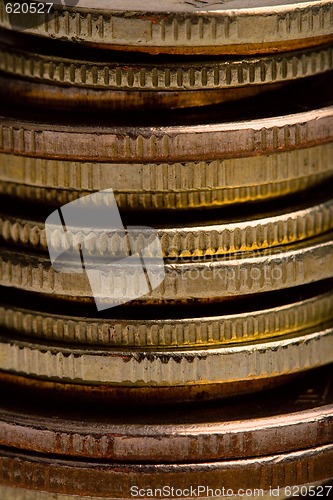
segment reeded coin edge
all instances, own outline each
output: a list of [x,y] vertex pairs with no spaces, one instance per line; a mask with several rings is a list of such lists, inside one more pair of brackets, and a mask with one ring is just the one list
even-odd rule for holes
[[[194,419],[190,424],[175,423],[159,424],[158,417],[153,421],[135,424],[126,422],[122,423],[90,422],[82,422],[82,416],[78,414],[70,420],[63,417],[52,418],[43,414],[26,414],[19,411],[0,410],[0,442],[2,446],[55,455],[101,459],[106,459],[119,462],[143,463],[188,463],[218,460],[222,455],[225,460],[257,457],[328,444],[332,442],[333,405],[329,404],[313,407],[309,403],[309,408],[294,412],[290,409],[284,414],[264,416],[236,421],[228,421],[211,416],[207,413],[204,421]],[[156,450],[157,440],[160,446]]]
[[[275,49],[285,50],[296,45],[320,44],[322,40],[332,35],[333,19],[333,8],[330,1],[322,1],[298,6],[288,5],[280,9],[243,10],[232,12],[203,13],[202,9],[192,12],[185,7],[183,13],[152,12],[145,17],[142,12],[106,10],[99,12],[94,9],[54,5],[54,12],[50,15],[45,14],[37,27],[25,28],[25,32],[37,34],[41,36],[102,45],[111,45],[115,48],[135,48],[136,51],[157,48],[162,52],[185,52],[190,48],[192,52],[214,53],[220,46],[226,52],[250,52],[255,46],[257,51],[264,51],[275,43]],[[0,25],[5,28],[15,30],[15,24],[11,24],[5,10],[4,1],[0,2]],[[254,12],[256,24],[261,28],[257,30],[249,30],[249,24],[252,25]],[[265,44],[262,40],[262,33],[265,33]],[[239,34],[244,34],[240,39]]]
[[331,70],[333,66],[333,47],[321,47],[317,49],[303,50],[284,54],[239,60],[191,63],[184,61],[178,64],[162,64],[155,66],[151,64],[99,62],[73,60],[65,58],[35,54],[27,51],[10,48],[5,45],[0,45],[0,70],[6,73],[20,77],[51,83],[100,89],[174,91],[233,88],[251,85],[261,85],[294,80],[315,75]]
[[209,316],[192,318],[176,319],[141,320],[117,319],[96,319],[73,316],[62,316],[0,304],[0,325],[5,328],[24,336],[50,341],[80,344],[91,344],[104,346],[145,347],[159,347],[204,346],[256,341],[298,331],[318,325],[333,318],[333,292],[328,292],[308,299],[273,308],[213,317]]
[[250,459],[197,464],[149,465],[117,464],[62,460],[53,460],[48,457],[8,450],[0,450],[1,485],[21,487],[55,493],[78,494],[77,484],[89,495],[98,495],[110,499],[110,495],[120,499],[130,499],[130,495],[126,496],[133,484],[131,477],[135,476],[139,488],[157,488],[164,484],[171,484],[176,488],[183,488],[190,484],[206,484],[213,488],[219,488],[222,484],[237,491],[240,487],[265,489],[289,486],[293,484],[308,484],[329,479],[332,472],[333,446],[327,445],[316,448],[283,454]]
[[[138,279],[138,290],[140,276],[134,268],[129,283],[128,278],[129,269],[120,265],[115,275],[115,268],[109,274],[101,274],[99,284],[95,283],[94,298],[111,305],[114,301],[113,294],[119,297],[119,287],[121,283],[122,298],[133,302],[159,303],[171,300],[180,302],[192,300],[203,301],[237,295],[263,292],[298,286],[332,277],[333,270],[332,233],[295,244],[254,252],[239,253],[236,258],[228,257],[205,261],[165,263],[165,278],[161,285],[150,293],[133,301],[133,291],[134,281]],[[92,300],[92,292],[86,275],[74,264],[69,265],[65,273],[56,272],[46,257],[5,249],[0,249],[0,285],[8,286],[40,293],[55,295],[78,301]]]
[[[287,208],[284,213],[263,217],[257,216],[252,220],[227,223],[208,223],[195,227],[188,226],[168,227],[161,227],[156,230],[160,240],[162,253],[164,258],[231,254],[239,252],[244,252],[290,244],[317,236],[333,229],[333,200],[327,200],[320,204],[299,209]],[[65,251],[69,248],[75,248],[79,242],[83,251],[95,256],[126,256],[127,242],[127,235],[102,228],[95,229],[88,227],[75,228],[70,226],[66,226],[66,232],[56,227],[45,228],[45,223],[22,218],[18,216],[13,217],[0,212],[0,240],[25,247],[32,247],[44,251],[48,251],[48,241],[52,241],[53,248]],[[142,230],[138,231],[132,230],[133,241],[132,246],[134,252],[137,242],[140,249],[149,245],[151,237],[150,232]]]
[[333,142],[333,105],[318,109],[284,116],[238,122],[223,123],[211,125],[151,127],[110,127],[96,130],[90,127],[77,127],[69,128],[65,126],[17,121],[7,117],[0,117],[0,152],[27,156],[76,160],[125,162],[123,161],[136,162],[187,161],[220,158],[245,157],[294,150]]
[[239,346],[224,347],[205,350],[198,349],[170,351],[148,351],[112,350],[92,349],[44,344],[31,343],[2,336],[0,340],[0,367],[2,371],[48,380],[68,382],[82,385],[105,385],[131,387],[157,387],[202,385],[259,379],[263,379],[297,373],[325,365],[333,362],[332,342],[333,336],[333,326],[326,329],[304,334],[298,332],[282,339],[263,341],[253,344],[243,344]]
[[18,183],[22,185],[22,189],[35,186],[40,188],[86,191],[100,190],[110,186],[117,193],[124,193],[127,197],[136,192],[142,196],[164,194],[174,195],[187,192],[190,197],[193,191],[215,190],[216,192],[233,188],[252,188],[269,189],[279,183],[284,183],[311,177],[333,174],[333,142],[327,144],[275,154],[254,157],[207,161],[176,163],[154,163],[124,164],[75,162],[35,158],[0,153],[0,160],[2,167],[0,174],[0,180],[9,183]]
[[[304,190],[310,188],[331,177],[331,172],[271,184],[225,189],[219,189],[173,192],[140,192],[134,193],[114,192],[118,207],[128,210],[166,210],[170,211],[195,208],[208,208],[224,206],[252,201],[268,200]],[[53,205],[65,204],[96,191],[70,190],[29,186],[17,183],[0,182],[0,193],[10,196],[32,201],[40,201]]]
[[[141,210],[177,210],[193,208],[207,208],[225,206],[232,204],[245,203],[249,201],[267,200],[304,190],[318,184],[329,177],[329,173],[316,176],[298,179],[270,185],[256,186],[205,191],[161,193],[114,193],[119,208],[130,210],[136,209]],[[59,205],[68,203],[80,197],[91,194],[96,191],[80,191],[42,188],[11,183],[0,183],[0,192],[6,195],[24,199]]]

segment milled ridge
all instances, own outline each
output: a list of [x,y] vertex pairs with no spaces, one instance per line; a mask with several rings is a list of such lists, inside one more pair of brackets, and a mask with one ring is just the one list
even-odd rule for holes
[[[187,464],[164,464],[163,468],[158,464],[142,464],[111,465],[107,462],[90,462],[75,460],[56,460],[43,457],[38,461],[38,454],[32,454],[4,449],[0,450],[0,473],[1,481],[0,492],[4,500],[13,500],[13,488],[15,492],[15,500],[49,500],[50,496],[54,494],[61,500],[75,500],[78,481],[83,489],[96,500],[117,490],[119,483],[130,487],[129,475],[138,477],[138,485],[146,488],[145,478],[149,477],[151,487],[159,487],[163,480],[173,478],[173,486],[181,488],[186,480],[190,480],[192,484],[199,484],[203,474],[211,480],[216,480],[235,488],[247,487],[246,478],[251,476],[254,485],[260,484],[262,489],[290,487],[291,482],[289,478],[294,477],[296,470],[298,484],[307,484],[326,481],[328,468],[333,458],[333,445],[329,444],[308,449],[242,460],[215,462],[213,473],[211,463]],[[244,483],[238,479],[244,475]],[[178,481],[174,480],[177,471]],[[103,486],[96,490],[96,485]]]
[[[216,124],[209,126],[201,125],[184,127],[180,126],[155,127],[107,127],[96,130],[90,127],[76,127],[70,128],[49,124],[20,122],[20,126],[10,118],[0,117],[0,151],[4,153],[35,157],[58,158],[66,160],[127,162],[151,162],[205,160],[221,159],[235,157],[249,157],[262,154],[277,153],[333,142],[333,106],[328,106],[314,111],[308,111],[296,114],[247,121]],[[238,133],[241,126],[242,134]]]
[[[0,348],[1,370],[51,380],[59,380],[84,384],[109,384],[119,386],[159,386],[215,383],[240,381],[294,373],[331,363],[333,359],[331,344],[333,336],[333,327],[313,333],[296,334],[289,338],[279,339],[242,346],[217,348],[206,351],[159,351],[145,352],[89,350],[72,346],[68,347],[37,345],[18,340],[0,339]],[[108,358],[108,365],[104,362]]]
[[180,66],[163,64],[158,66],[139,64],[127,64],[104,62],[79,61],[57,57],[40,55],[15,49],[9,49],[4,45],[0,45],[0,70],[13,75],[51,83],[103,89],[129,90],[154,90],[158,91],[214,89],[240,87],[250,85],[267,84],[293,80],[318,74],[331,70],[333,66],[333,48],[329,47],[291,52],[282,55],[264,56],[260,58],[249,58],[242,60],[193,63],[182,62]]
[[[188,227],[168,227],[156,229],[160,239],[163,257],[184,257],[212,255],[222,255],[241,251],[244,252],[289,244],[319,235],[333,229],[333,200],[329,200],[318,205],[312,206],[297,210],[286,209],[285,213],[262,218],[258,216],[250,221],[240,221],[229,223],[207,223],[194,228]],[[109,229],[75,228],[68,226],[65,233],[61,228],[48,229],[48,238],[52,240],[53,247],[59,250],[74,247],[80,242],[82,251],[87,252],[91,255],[116,256],[125,256],[124,251],[127,247],[122,242],[127,241],[127,234],[120,234]],[[48,241],[44,224],[25,219],[15,218],[0,213],[0,238],[7,242],[40,249],[48,251]],[[133,251],[137,243],[139,249],[147,247],[151,241],[151,234],[147,231],[140,231],[136,232],[132,230],[133,244]]]
[[[133,12],[130,4],[121,11],[102,8],[102,13],[97,15],[96,10],[82,9],[78,6],[70,8],[63,5],[54,5],[54,13],[46,14],[38,25],[24,30],[29,33],[35,33],[45,37],[89,42],[139,50],[161,47],[165,52],[176,51],[181,48],[183,52],[188,48],[198,52],[213,53],[218,46],[228,48],[241,45],[268,45],[280,41],[284,42],[284,47],[288,47],[288,40],[297,41],[331,35],[333,26],[333,6],[327,0],[296,8],[284,5],[283,9],[272,10],[268,16],[266,12],[257,11],[254,18],[260,29],[249,31],[249,23],[253,22],[253,12],[248,14],[240,11],[211,12],[196,12],[185,3],[183,12],[159,12],[154,12],[154,7],[150,17],[142,12]],[[2,0],[0,4],[0,26],[14,30],[16,25],[11,25]],[[261,32],[265,32],[265,44],[262,44]],[[248,33],[240,40],[239,33]]]
[[137,193],[146,197],[151,191],[151,196],[160,194],[174,196],[180,193],[196,195],[190,191],[198,191],[237,188],[252,188],[267,185],[267,190],[272,183],[291,181],[306,177],[312,177],[327,174],[333,175],[333,142],[326,144],[274,154],[244,158],[233,158],[221,160],[177,163],[153,163],[125,164],[74,162],[26,157],[0,153],[1,168],[0,177],[1,181],[23,184],[31,186],[69,190],[96,191],[110,187],[116,192],[120,192],[127,196]]
[[[293,245],[263,251],[239,253],[235,258],[226,257],[213,260],[189,262],[165,262],[165,279],[159,286],[148,294],[137,298],[138,302],[157,303],[172,300],[176,302],[192,300],[200,301],[213,300],[223,297],[263,292],[298,286],[333,277],[333,243],[328,232],[326,236]],[[49,260],[43,257],[2,249],[0,261],[0,284],[26,290],[48,294],[58,295],[78,301],[92,299],[92,291],[85,273],[76,274],[80,268],[73,264],[63,273],[56,272],[51,266]],[[95,283],[94,297],[107,304],[118,303],[115,297],[119,298],[119,285],[122,289],[121,298],[133,301],[133,289],[140,289],[140,274],[137,270],[122,266],[120,261],[119,268],[99,274],[99,282]],[[127,280],[130,274],[132,280]]]
[[[303,191],[318,184],[330,176],[329,172],[302,178],[289,180],[284,182],[245,187],[205,191],[164,193],[166,192],[119,193],[115,192],[115,197],[119,208],[134,209],[163,209],[168,210],[220,206],[249,201],[266,200],[297,192]],[[85,195],[89,195],[93,191],[82,191],[42,188],[15,183],[0,182],[0,193],[20,198],[41,201],[58,205],[65,204]]]
[[260,311],[253,311],[246,313],[238,313],[231,315],[185,319],[133,320],[119,319],[99,320],[73,316],[68,317],[50,313],[41,313],[37,311],[0,305],[0,324],[5,328],[30,337],[63,342],[115,346],[151,347],[188,346],[198,346],[235,343],[274,337],[312,327],[333,319],[333,292],[328,292],[303,301]]

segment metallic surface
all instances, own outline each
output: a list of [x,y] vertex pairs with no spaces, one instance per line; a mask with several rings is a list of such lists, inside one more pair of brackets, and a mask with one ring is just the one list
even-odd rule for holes
[[64,398],[66,405],[70,401],[90,400],[88,406],[107,402],[118,407],[124,407],[133,406],[141,407],[144,405],[148,410],[153,407],[170,405],[175,406],[187,403],[193,404],[205,402],[212,402],[233,396],[237,396],[275,388],[302,376],[304,372],[275,377],[223,383],[180,386],[141,386],[91,385],[67,383],[63,381],[55,382],[50,380],[33,378],[0,371],[0,380],[8,384],[17,395],[20,388],[28,391],[32,388],[38,390],[40,398],[47,399],[47,393]]
[[[244,252],[224,257],[188,258],[165,259],[165,279],[160,285],[149,293],[137,299],[138,303],[157,303],[172,301],[178,302],[211,301],[224,298],[271,291],[294,287],[333,277],[333,244],[332,231],[324,235],[291,245],[258,251]],[[70,261],[66,262],[66,272],[56,272],[47,257],[41,254],[25,253],[4,247],[0,251],[0,285],[12,287],[23,290],[58,296],[77,301],[92,301],[92,293],[88,279],[82,268]],[[137,277],[137,270],[128,263],[125,270],[120,259],[119,266],[114,265],[112,271],[101,272],[99,285],[95,287],[94,298],[110,304],[119,279],[124,285],[122,291],[123,298],[133,298],[127,287],[126,275],[133,271]],[[91,269],[100,271],[104,269],[102,260],[91,264]]]
[[44,400],[45,405],[40,406],[40,392],[13,392],[11,388],[2,384],[2,397],[0,411],[0,446],[44,454],[105,460],[112,462],[137,464],[197,463],[258,457],[316,447],[332,443],[333,433],[333,392],[331,366],[314,371],[297,381],[273,390],[223,401],[210,405],[154,408],[147,411],[139,407],[132,409],[109,407],[105,404],[91,406],[88,399],[80,404],[74,401],[66,402],[50,393]]
[[118,205],[120,208],[165,209],[212,207],[253,200],[264,200],[305,190],[333,176],[333,143],[302,149],[252,157],[209,161],[176,163],[115,163],[94,163],[41,159],[0,153],[0,192],[20,198],[54,204],[64,204],[81,196],[110,187],[114,190]]
[[[192,214],[171,216],[161,223],[160,217],[145,217],[145,225],[155,228],[160,239],[163,257],[193,257],[214,256],[259,250],[293,243],[317,236],[333,229],[333,211],[332,186],[327,186],[319,191],[299,197],[297,203],[280,204],[278,209],[271,205],[249,209],[245,215],[234,210],[233,214],[225,211],[211,211],[204,217],[198,214],[194,223]],[[49,213],[41,208],[29,218],[29,206],[26,206],[25,214],[20,214],[15,205],[6,203],[6,213],[0,212],[0,241],[13,245],[45,251],[48,250],[48,241],[52,240],[52,244],[59,251],[67,251],[70,245],[76,248],[75,241],[82,241],[81,249],[95,257],[126,256],[126,233],[106,227],[93,228],[89,226],[74,227],[67,224],[65,233],[56,226],[49,225],[46,232],[44,221]],[[151,236],[150,229],[131,229],[131,234],[134,241],[139,241],[142,249],[142,240],[149,242]],[[131,226],[140,221],[132,217]],[[8,215],[10,208],[14,209],[15,215]]]
[[0,371],[49,380],[68,382],[73,384],[104,385],[134,387],[204,385],[270,378],[297,373],[333,362],[333,327],[331,322],[322,326],[280,337],[236,345],[227,345],[222,347],[175,349],[170,350],[164,349],[135,350],[123,347],[115,348],[54,344],[47,342],[34,342],[14,336],[9,332],[3,332],[0,337]]
[[16,290],[13,294],[6,290],[6,295],[0,303],[0,326],[24,337],[46,341],[102,346],[111,346],[171,348],[195,346],[199,347],[253,342],[307,329],[333,319],[333,282],[319,284],[307,291],[296,290],[284,291],[279,295],[261,297],[259,304],[252,298],[235,303],[217,304],[212,307],[206,306],[194,310],[183,307],[169,309],[160,308],[147,311],[143,311],[132,308],[130,318],[123,312],[116,312],[102,317],[86,305],[82,308],[76,307],[72,304],[61,307],[61,314],[57,303],[44,303],[39,299],[38,306],[34,304],[30,309],[25,305],[30,297],[19,295]]
[[[123,50],[147,51],[153,53],[241,54],[282,51],[317,45],[332,40],[332,2],[327,0],[308,1],[282,0],[256,0],[245,4],[237,0],[230,0],[222,3],[211,0],[205,3],[195,0],[191,2],[171,0],[161,3],[155,0],[149,0],[143,5],[140,0],[118,0],[113,3],[111,9],[108,0],[97,0],[92,6],[90,0],[80,0],[79,5],[70,7],[62,4],[57,0],[50,14],[35,15],[35,23],[23,16],[7,16],[5,9],[5,0],[0,1],[0,26],[11,29],[46,37],[93,44],[99,47],[106,47]],[[255,31],[252,24],[256,25]]]
[[[0,97],[16,105],[26,105],[66,111],[74,110],[79,111],[113,111],[141,111],[145,109],[164,109],[187,108],[211,105],[242,99],[259,94],[263,91],[262,87],[256,86],[234,89],[211,90],[203,91],[190,90],[186,92],[166,92],[107,90],[88,88],[60,86],[52,85],[20,79],[15,80],[11,77],[0,75]],[[281,84],[273,85],[264,90],[271,91]]]
[[326,445],[321,447],[270,456],[239,460],[235,460],[196,464],[147,465],[147,464],[130,465],[115,463],[54,459],[40,455],[32,455],[14,452],[6,449],[0,451],[0,484],[55,493],[89,495],[126,500],[130,500],[130,489],[134,484],[141,488],[159,488],[164,485],[171,485],[175,488],[186,488],[190,485],[208,485],[213,489],[221,488],[221,485],[238,490],[238,488],[261,488],[265,489],[289,486],[291,484],[305,484],[329,479],[333,473],[333,445]]
[[[29,120],[20,120],[4,116],[0,116],[0,152],[19,155],[54,159],[92,161],[133,162],[193,161],[218,159],[236,157],[248,157],[262,154],[277,153],[333,142],[333,106],[327,106],[318,109],[281,116],[241,121],[183,125],[130,126],[126,125],[108,126],[85,125],[77,124],[73,126],[54,123],[49,119],[43,122],[33,122]],[[211,116],[216,120],[217,114]],[[202,119],[198,113],[198,121]]]
[[[167,61],[141,60],[137,55],[132,58],[122,58],[120,54],[93,52],[82,60],[82,51],[75,51],[73,47],[69,47],[64,58],[64,47],[55,45],[35,43],[13,38],[7,33],[1,38],[0,32],[0,71],[12,77],[12,86],[17,85],[13,77],[22,78],[41,84],[53,84],[59,86],[69,86],[72,97],[79,94],[79,89],[92,89],[120,91],[130,100],[137,91],[153,100],[154,93],[158,94],[153,102],[158,105],[158,99],[162,101],[163,93],[181,93],[188,95],[188,103],[194,91],[232,89],[237,97],[243,95],[235,92],[236,88],[261,86],[262,91],[268,85],[282,83],[322,73],[333,69],[333,49],[331,45],[280,54],[274,54],[260,57],[207,59],[197,60],[182,58],[175,61],[171,59]],[[206,92],[201,92],[204,101]],[[99,92],[99,98],[102,99],[103,94]],[[221,98],[226,94],[220,93]],[[180,94],[176,96],[181,99]]]

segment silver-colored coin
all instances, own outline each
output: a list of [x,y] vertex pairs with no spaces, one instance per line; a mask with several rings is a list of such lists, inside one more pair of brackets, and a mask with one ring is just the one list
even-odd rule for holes
[[46,7],[40,15],[24,14],[13,15],[7,10],[5,0],[0,1],[0,26],[45,37],[73,41],[122,50],[146,51],[154,53],[239,54],[284,51],[324,43],[332,39],[332,2],[328,0],[258,0],[252,1],[230,0],[226,1],[206,0],[168,0],[162,3],[155,0],[147,0],[144,4],[139,0],[114,0],[111,7],[108,0],[96,0],[93,4],[88,0],[72,3],[55,0],[51,9]]

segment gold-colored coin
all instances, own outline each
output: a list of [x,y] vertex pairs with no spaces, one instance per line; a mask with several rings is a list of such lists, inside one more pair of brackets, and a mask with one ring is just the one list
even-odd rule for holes
[[124,50],[144,51],[154,53],[239,54],[276,52],[317,45],[332,40],[332,3],[328,0],[307,1],[275,0],[254,0],[246,9],[239,0],[231,0],[220,2],[213,0],[204,1],[168,0],[162,4],[156,0],[149,0],[143,5],[140,0],[115,0],[110,7],[108,0],[95,0],[93,7],[89,0],[82,0],[76,5],[63,3],[58,0],[45,6],[39,13],[23,13],[20,8],[15,11],[14,4],[1,0],[0,5],[0,26],[15,31],[20,31],[45,37],[91,44],[102,47]]
[[[246,214],[221,210],[211,211],[209,219],[198,216],[198,221],[193,223],[193,216],[188,214],[169,216],[166,223],[162,223],[155,217],[145,217],[145,223],[149,228],[131,228],[133,249],[137,240],[142,247],[142,240],[149,244],[151,233],[150,227],[154,227],[160,240],[163,257],[191,257],[214,256],[265,249],[297,242],[322,234],[333,229],[333,200],[330,185],[319,194],[312,193],[311,205],[308,201],[309,194],[304,195],[297,205],[280,204],[278,211],[270,205],[254,209],[249,208]],[[44,221],[49,213],[41,209],[34,215],[38,220],[29,218],[29,209],[23,217],[15,208],[16,203],[12,203],[15,215],[0,213],[0,241],[25,247],[48,251],[48,241],[52,241],[52,247],[64,252],[80,243],[82,250],[91,255],[99,256],[125,256],[127,247],[127,233],[105,227],[93,228],[89,226],[74,227],[67,223],[65,232],[60,228],[49,224],[46,230]],[[132,227],[141,222],[132,218],[131,223]],[[6,209],[11,211],[8,203]]]
[[281,338],[263,340],[258,342],[204,349],[200,348],[169,350],[151,349],[147,351],[109,348],[51,344],[20,339],[4,332],[0,337],[0,370],[4,372],[57,382],[61,381],[74,384],[122,386],[127,387],[167,387],[216,384],[220,383],[224,384],[249,380],[266,379],[297,373],[333,362],[333,326],[329,326],[291,334]]
[[[149,293],[137,299],[138,303],[183,302],[200,302],[215,301],[224,298],[271,291],[294,287],[333,277],[333,242],[332,231],[322,236],[291,245],[258,251],[240,253],[223,257],[189,258],[166,259],[164,268],[165,276],[164,281],[156,288]],[[133,301],[133,285],[140,290],[140,280],[141,272],[135,264],[128,263],[124,267],[121,259],[112,265],[112,269],[108,270],[108,258],[89,262],[90,269],[98,278],[94,284],[94,295],[86,274],[82,272],[82,264],[71,260],[63,260],[63,272],[56,272],[47,256],[1,248],[0,253],[0,285],[17,288],[22,290],[57,296],[77,301],[93,301],[93,297],[104,305],[119,304],[119,292],[124,300]],[[160,274],[161,268],[152,263],[150,272]]]
[[283,291],[282,295],[263,295],[259,305],[255,299],[239,300],[235,303],[219,304],[211,306],[196,307],[194,311],[184,307],[165,310],[160,308],[148,311],[144,314],[139,310],[131,310],[131,317],[127,318],[124,313],[115,311],[103,317],[97,316],[93,308],[85,305],[84,309],[70,305],[62,304],[60,314],[58,305],[39,300],[38,309],[29,309],[21,305],[29,298],[6,290],[6,299],[0,303],[0,326],[24,337],[45,341],[103,346],[113,346],[159,348],[195,346],[199,347],[254,342],[279,336],[317,326],[322,323],[333,319],[333,293],[332,281],[301,290]]
[[127,209],[178,209],[219,206],[254,200],[264,200],[305,190],[333,176],[333,143],[303,149],[254,157],[195,162],[173,163],[132,163],[124,164],[76,162],[33,158],[0,153],[0,193],[55,205],[65,204],[79,197],[110,187],[114,192],[119,207]]

